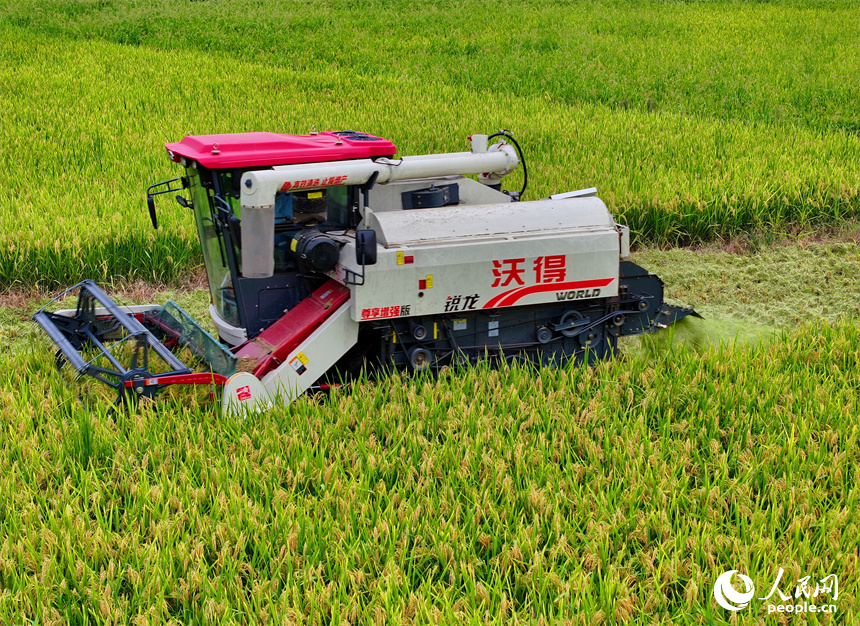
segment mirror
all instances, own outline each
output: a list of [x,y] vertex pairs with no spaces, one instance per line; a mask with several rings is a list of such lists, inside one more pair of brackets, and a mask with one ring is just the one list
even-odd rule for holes
[[157,220],[154,196],[148,194],[147,201],[150,218],[154,229],[158,229]]
[[376,231],[369,229],[365,230],[356,230],[356,262],[362,265],[374,265],[377,261],[377,246]]

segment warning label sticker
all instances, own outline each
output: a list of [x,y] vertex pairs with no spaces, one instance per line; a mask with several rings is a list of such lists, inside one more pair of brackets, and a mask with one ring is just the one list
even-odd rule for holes
[[308,361],[307,357],[302,353],[300,352],[289,362],[291,367],[298,373],[296,374],[302,375],[307,370],[306,365]]

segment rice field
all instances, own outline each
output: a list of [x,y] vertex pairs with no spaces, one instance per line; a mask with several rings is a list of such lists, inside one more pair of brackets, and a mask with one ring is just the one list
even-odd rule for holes
[[[858,499],[860,358],[857,296],[860,141],[858,137],[859,2],[506,2],[373,2],[88,0],[0,2],[0,298],[0,443],[0,624],[23,624],[851,624],[860,620]],[[152,283],[155,302],[171,298],[205,318],[206,293],[168,293],[202,264],[191,218],[180,206],[161,202],[159,231],[150,227],[144,201],[146,185],[177,175],[162,146],[187,134],[260,130],[306,133],[312,127],[358,129],[390,138],[404,155],[461,150],[467,134],[510,128],[525,149],[530,168],[529,199],[592,185],[638,238],[637,260],[663,277],[670,296],[705,314],[653,340],[626,344],[619,359],[592,368],[451,370],[438,377],[369,378],[347,392],[312,396],[248,420],[219,417],[205,393],[172,395],[112,420],[105,397],[56,373],[50,343],[26,320],[48,293],[87,276],[120,291],[138,278]],[[840,577],[836,614],[768,614],[764,600],[734,614],[717,606],[712,589],[719,574],[736,568],[756,581],[756,598],[766,594],[780,567],[787,593],[803,577]],[[718,247],[739,236],[745,250],[730,254]],[[664,249],[696,242],[711,249]]]
[[[4,447],[0,465],[3,541],[0,545],[0,613],[6,623],[250,623],[724,623],[709,591],[718,572],[739,566],[756,580],[771,578],[778,563],[794,581],[809,572],[840,572],[839,624],[856,614],[857,536],[858,328],[847,324],[795,328],[768,344],[737,348],[725,345],[701,354],[678,346],[586,369],[453,372],[436,380],[391,378],[332,398],[310,397],[249,422],[218,418],[201,405],[177,401],[157,411],[143,408],[114,423],[98,406],[83,407],[50,371],[53,359],[45,353],[22,353],[0,389]],[[752,613],[742,623],[765,623]]]
[[[178,175],[162,146],[187,134],[263,130],[305,133],[312,128],[358,128],[393,140],[404,155],[461,150],[469,134],[509,128],[524,147],[533,172],[530,198],[594,185],[640,243],[675,245],[714,240],[757,229],[782,232],[834,224],[857,217],[860,143],[855,129],[860,67],[854,4],[776,3],[649,3],[635,12],[623,1],[604,11],[583,3],[555,6],[539,3],[501,11],[494,22],[467,28],[467,15],[483,13],[467,2],[440,4],[429,13],[402,2],[380,5],[313,4],[312,22],[305,3],[74,2],[0,3],[0,80],[4,123],[0,131],[0,288],[35,285],[51,288],[75,282],[82,274],[105,283],[137,278],[170,282],[200,260],[191,219],[178,205],[162,210],[164,227],[155,234],[148,226],[143,197],[146,185]],[[497,31],[525,13],[528,35],[507,45]],[[421,41],[377,35],[399,19]],[[360,36],[336,38],[343,46],[323,46],[344,24]],[[756,94],[754,101],[731,104],[741,88]],[[528,41],[543,36],[547,50]],[[638,23],[643,37],[630,36]],[[763,40],[771,56],[759,54]],[[218,23],[225,36],[212,36]]]

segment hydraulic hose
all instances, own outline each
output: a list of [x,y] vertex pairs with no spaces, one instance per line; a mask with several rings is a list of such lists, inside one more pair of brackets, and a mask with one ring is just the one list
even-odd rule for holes
[[527,187],[528,182],[527,165],[521,147],[510,132],[504,129],[503,129],[498,132],[493,134],[488,137],[488,141],[490,141],[494,138],[499,137],[504,137],[510,140],[510,141],[515,147],[523,167],[524,178],[522,188],[516,196],[516,200],[521,200],[524,193]]

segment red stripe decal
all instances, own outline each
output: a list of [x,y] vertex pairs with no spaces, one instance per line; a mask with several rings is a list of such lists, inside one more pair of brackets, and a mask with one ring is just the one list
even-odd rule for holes
[[615,278],[609,278],[607,279],[602,279],[561,283],[549,283],[517,288],[498,295],[489,300],[482,308],[486,309],[493,308],[511,306],[523,297],[537,293],[575,290],[580,289],[585,289],[608,286]]

